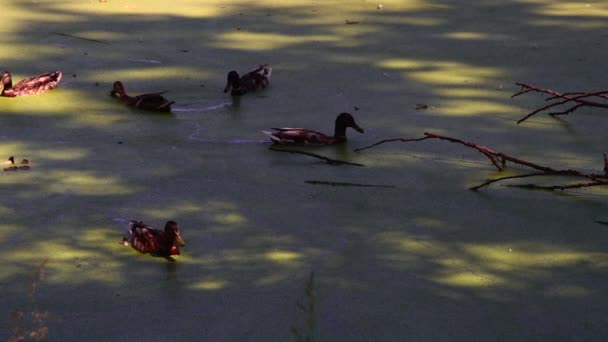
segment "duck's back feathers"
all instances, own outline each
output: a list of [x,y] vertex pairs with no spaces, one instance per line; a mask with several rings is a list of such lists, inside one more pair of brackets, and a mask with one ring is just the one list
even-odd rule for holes
[[277,144],[294,145],[307,145],[312,146],[327,145],[336,143],[335,138],[313,130],[302,128],[271,128],[275,132],[265,131],[262,132],[269,136],[273,143]]
[[129,224],[128,231],[130,235],[127,241],[133,248],[142,253],[149,253],[164,256],[179,255],[180,251],[178,245],[185,245],[175,221],[168,221],[165,227],[164,231],[156,229],[139,221],[132,220]]
[[51,72],[28,78],[21,81],[13,86],[11,76],[9,72],[5,71],[1,77],[2,86],[3,88],[0,93],[1,96],[10,97],[35,95],[56,88],[62,77],[62,72],[60,71]]
[[231,91],[231,95],[238,96],[254,91],[265,88],[269,85],[272,72],[272,68],[267,64],[262,64],[253,70],[241,76],[234,70],[229,72],[227,78],[227,84],[223,92]]
[[128,106],[150,111],[167,112],[171,112],[171,105],[175,103],[174,101],[170,101],[161,95],[167,92],[152,93],[133,96],[127,95],[124,86],[121,81],[116,81],[110,94],[118,98]]

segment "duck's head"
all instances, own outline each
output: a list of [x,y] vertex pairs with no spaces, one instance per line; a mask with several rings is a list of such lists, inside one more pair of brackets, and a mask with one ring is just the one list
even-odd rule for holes
[[4,163],[3,161],[3,164],[7,164],[14,165],[14,156],[10,156]]
[[119,97],[127,95],[126,94],[125,89],[123,83],[119,81],[115,81],[117,82],[114,82],[112,91],[110,93],[111,96]]
[[227,83],[223,93],[227,93],[232,88],[238,88],[240,81],[240,77],[237,71],[233,70],[227,74]]
[[12,86],[12,79],[10,73],[7,71],[5,71],[1,74],[0,79],[0,94],[2,94],[5,88],[6,89],[10,89]]
[[337,116],[335,124],[335,136],[337,137],[341,136],[345,136],[345,131],[347,127],[351,127],[360,133],[364,133],[364,131],[355,121],[354,117],[349,113],[343,112]]
[[173,237],[173,241],[180,246],[184,246],[185,242],[181,236],[178,225],[176,221],[170,220],[171,221],[167,221],[164,230],[165,234],[170,237]]

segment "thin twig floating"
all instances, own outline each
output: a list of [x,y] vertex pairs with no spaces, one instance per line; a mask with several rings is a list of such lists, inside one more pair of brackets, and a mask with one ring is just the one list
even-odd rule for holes
[[57,32],[52,32],[57,35],[78,39],[88,41],[105,44],[109,44],[108,42],[101,40],[83,37],[75,35],[65,33]]
[[317,185],[341,186],[367,187],[388,188],[394,188],[397,186],[391,185],[382,185],[368,184],[358,183],[340,182],[328,181],[310,180],[306,180],[305,183]]
[[547,114],[551,116],[565,115],[569,114],[582,107],[593,107],[608,108],[608,102],[599,102],[590,100],[589,98],[596,98],[608,100],[608,91],[601,91],[588,93],[578,92],[570,92],[562,94],[550,89],[541,88],[533,85],[522,83],[517,83],[515,84],[521,86],[521,90],[511,96],[512,98],[530,92],[545,93],[543,94],[551,95],[544,100],[547,101],[553,101],[548,104],[533,111],[516,122],[518,124],[526,120],[532,116],[541,112],[563,104],[569,103],[570,107],[562,111],[550,112]]
[[439,139],[461,144],[474,149],[478,151],[488,158],[498,171],[503,171],[506,166],[507,161],[533,169],[538,171],[524,174],[501,177],[485,181],[478,185],[470,188],[470,190],[476,191],[493,183],[510,179],[521,178],[544,176],[562,176],[582,178],[592,181],[590,182],[547,186],[532,184],[510,185],[509,186],[529,189],[550,190],[561,190],[588,187],[602,185],[608,185],[608,156],[604,153],[604,174],[599,174],[587,173],[571,169],[557,169],[534,163],[505,154],[474,143],[459,139],[428,132],[424,132],[425,137],[417,138],[407,138],[386,139],[366,147],[354,151],[360,151],[377,146],[384,143],[391,142],[415,142],[430,139]]
[[345,161],[329,158],[324,156],[309,152],[296,150],[286,149],[282,149],[270,147],[269,149],[273,151],[280,152],[285,152],[290,153],[301,154],[320,159],[325,161],[326,162],[331,165],[347,165],[363,167],[366,166],[362,164]]

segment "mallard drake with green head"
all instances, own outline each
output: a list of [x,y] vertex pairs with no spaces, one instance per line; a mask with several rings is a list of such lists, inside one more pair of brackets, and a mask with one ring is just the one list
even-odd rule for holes
[[175,102],[168,100],[161,95],[166,92],[143,94],[136,96],[130,96],[126,94],[124,84],[119,81],[114,82],[112,91],[110,92],[111,96],[117,97],[128,106],[150,111],[167,112],[171,112],[171,105]]
[[52,89],[56,88],[62,77],[62,72],[60,71],[51,72],[28,78],[21,81],[14,85],[12,83],[12,79],[11,75],[8,71],[4,71],[0,77],[0,96],[7,97],[11,97],[35,95],[39,94]]
[[227,76],[227,83],[223,93],[231,91],[231,95],[236,96],[244,95],[249,92],[255,91],[261,88],[263,89],[269,86],[272,69],[268,64],[262,64],[255,69],[241,76],[239,76],[238,72],[234,70],[230,71]]
[[330,136],[313,130],[302,128],[271,128],[275,132],[263,131],[271,140],[274,144],[289,145],[297,145],[316,146],[331,145],[346,142],[346,130],[349,126],[360,133],[364,133],[364,131],[355,121],[353,116],[349,113],[340,113],[335,120],[335,126],[334,135]]
[[180,251],[179,247],[186,245],[181,236],[177,222],[171,220],[166,222],[164,230],[157,229],[145,224],[141,221],[131,220],[128,227],[129,237],[122,238],[125,245],[131,245],[133,248],[142,253],[148,253],[159,256],[169,257],[173,255],[179,255]]

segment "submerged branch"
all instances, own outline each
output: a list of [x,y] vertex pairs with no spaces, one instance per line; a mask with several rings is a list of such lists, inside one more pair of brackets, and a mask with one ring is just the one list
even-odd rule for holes
[[389,188],[394,188],[397,186],[391,185],[382,185],[368,184],[358,183],[340,182],[328,181],[312,180],[308,180],[304,183],[319,185],[341,186],[345,186],[366,187]]
[[340,160],[334,159],[317,154],[309,152],[296,150],[286,149],[281,149],[270,147],[269,149],[273,151],[300,154],[312,157],[323,160],[331,165],[347,165],[363,167],[366,165]]
[[108,42],[101,40],[83,37],[66,33],[57,32],[53,32],[53,34],[63,36],[72,38],[77,39],[88,41],[105,44],[109,44]]
[[501,177],[488,180],[476,186],[470,188],[470,190],[475,191],[494,183],[510,179],[544,176],[562,176],[582,178],[590,180],[592,182],[550,186],[544,186],[532,184],[516,185],[508,185],[510,186],[531,189],[560,190],[587,187],[601,185],[608,185],[608,156],[604,155],[604,174],[600,175],[591,173],[587,173],[572,169],[557,169],[528,161],[505,154],[475,143],[447,136],[437,134],[429,132],[425,132],[423,138],[407,138],[387,139],[355,151],[359,151],[379,145],[388,142],[415,142],[430,139],[436,139],[443,140],[463,145],[474,149],[486,156],[495,167],[501,172],[506,166],[507,161],[516,164],[539,171],[524,174]]

